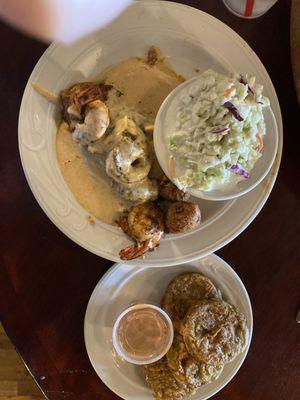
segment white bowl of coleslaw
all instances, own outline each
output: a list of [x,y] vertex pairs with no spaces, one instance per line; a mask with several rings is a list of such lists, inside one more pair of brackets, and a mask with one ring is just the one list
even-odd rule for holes
[[163,103],[156,118],[154,132],[154,143],[156,155],[161,166],[168,178],[180,188],[199,198],[210,200],[226,200],[235,198],[248,192],[254,188],[262,181],[269,171],[275,159],[278,143],[278,133],[276,121],[267,98],[263,96],[263,86],[255,83],[255,78],[244,75],[234,74],[227,76],[211,70],[207,70],[200,75],[184,82],[169,94]]

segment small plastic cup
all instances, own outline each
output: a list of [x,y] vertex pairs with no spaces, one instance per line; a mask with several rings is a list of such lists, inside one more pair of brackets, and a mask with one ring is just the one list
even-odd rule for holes
[[227,9],[235,15],[239,17],[248,19],[257,18],[265,14],[278,0],[222,0]]
[[114,348],[121,358],[133,364],[144,365],[152,363],[162,358],[170,348],[173,341],[174,333],[172,321],[166,312],[156,305],[148,304],[136,304],[126,309],[119,315],[114,324],[113,328],[112,339]]

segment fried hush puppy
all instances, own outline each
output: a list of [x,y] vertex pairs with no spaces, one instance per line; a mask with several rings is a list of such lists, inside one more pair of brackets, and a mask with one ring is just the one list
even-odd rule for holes
[[181,190],[175,185],[164,175],[163,174],[159,180],[159,193],[162,198],[171,202],[182,201],[186,201],[188,200],[190,196],[188,193]]
[[173,233],[179,233],[188,232],[198,227],[201,221],[201,214],[199,206],[195,203],[181,201],[170,204],[167,210],[166,217],[166,227],[168,232]]

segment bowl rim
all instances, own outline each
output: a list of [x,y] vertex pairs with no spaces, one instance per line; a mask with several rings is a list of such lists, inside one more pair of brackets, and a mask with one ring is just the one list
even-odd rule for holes
[[[273,151],[268,163],[268,165],[259,176],[252,184],[247,186],[242,190],[231,192],[233,193],[223,194],[221,189],[213,190],[214,194],[209,194],[213,191],[205,191],[191,188],[187,188],[186,192],[197,198],[206,200],[217,201],[224,201],[236,199],[243,195],[247,194],[263,181],[263,180],[268,174],[274,163],[278,149],[279,136],[277,122],[272,109],[269,105],[267,108],[270,114],[274,124],[275,131],[273,135],[275,142]],[[177,186],[173,177],[171,177],[169,169],[165,168],[162,159],[170,156],[170,152],[165,145],[163,147],[165,151],[161,151],[162,144],[162,140],[158,140],[163,130],[164,123],[162,115],[166,112],[166,109],[171,108],[175,98],[181,95],[181,92],[191,85],[191,84],[199,79],[199,76],[195,76],[183,82],[170,92],[161,105],[156,116],[154,125],[153,138],[154,147],[156,156],[161,168],[170,181],[171,181]]]

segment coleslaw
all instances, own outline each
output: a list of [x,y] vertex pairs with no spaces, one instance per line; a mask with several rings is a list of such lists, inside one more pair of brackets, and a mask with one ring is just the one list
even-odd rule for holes
[[168,137],[168,144],[171,155],[179,165],[181,173],[174,177],[175,183],[182,189],[193,188],[205,191],[209,191],[224,184],[228,183],[233,175],[241,179],[247,179],[257,160],[261,157],[263,149],[263,141],[266,131],[263,113],[263,108],[270,105],[269,99],[262,95],[263,86],[255,83],[255,78],[247,75],[243,76],[236,74],[229,77],[208,69],[190,86],[184,95],[180,98],[176,115],[175,129]]

